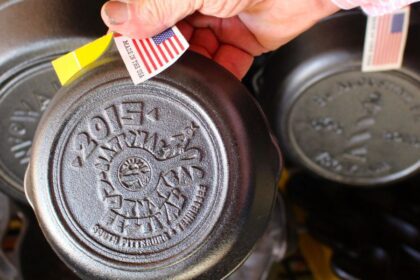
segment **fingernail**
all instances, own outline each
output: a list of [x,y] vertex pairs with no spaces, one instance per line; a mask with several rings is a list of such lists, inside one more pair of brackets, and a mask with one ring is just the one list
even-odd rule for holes
[[129,12],[127,3],[125,3],[118,1],[108,1],[104,6],[104,10],[105,14],[108,18],[110,24],[113,25],[120,25],[124,23],[129,20]]

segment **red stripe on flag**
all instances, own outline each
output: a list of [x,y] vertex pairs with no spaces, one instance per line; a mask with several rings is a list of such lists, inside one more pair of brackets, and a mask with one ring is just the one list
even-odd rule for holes
[[169,41],[169,42],[176,54],[177,56],[179,53],[179,52],[176,47],[172,41],[171,37],[170,39],[166,40],[168,41]]
[[145,58],[138,45],[136,40],[133,39],[132,41],[136,49],[138,54],[139,54],[140,58],[145,66],[148,73],[150,74],[151,72],[151,70],[146,60],[145,59]]
[[179,46],[182,51],[184,50],[184,47],[179,40],[176,34],[175,37],[174,35],[175,40]]
[[389,64],[389,63],[392,59],[393,53],[392,53],[395,47],[395,41],[390,38],[391,37],[387,38],[386,46],[387,46],[386,50],[386,54],[384,55],[383,64]]
[[394,42],[392,34],[389,32],[391,32],[392,16],[390,15],[388,15],[386,25],[386,30],[385,30],[383,35],[384,37],[383,52],[382,57],[382,64],[387,64],[389,60],[392,55],[393,46],[393,42]]
[[164,41],[163,44],[171,59],[174,59],[174,57],[172,53],[166,43],[166,41]]
[[402,36],[402,34],[401,33],[393,35],[393,39],[392,48],[390,52],[389,64],[390,63],[397,63],[399,59],[401,46]]
[[[403,30],[402,32],[394,33],[391,34],[391,35],[393,39],[393,49],[391,57],[391,63],[395,63],[399,62],[400,54],[402,50],[403,44]],[[406,20],[404,17],[404,21]]]
[[163,65],[154,47],[150,41],[149,37],[148,39],[147,37],[146,42],[150,48],[153,54],[160,66],[161,67],[163,67]]
[[379,64],[383,64],[386,58],[388,46],[387,45],[387,37],[386,35],[389,29],[389,15],[387,15],[380,18],[382,25],[380,30],[378,30],[379,43],[380,47],[378,53],[378,59],[377,63]]
[[157,48],[165,61],[165,63],[168,63],[169,62],[165,54],[160,45],[157,45]]
[[401,33],[391,33],[392,21],[392,17],[390,16],[388,24],[388,28],[387,33],[383,34],[386,38],[384,45],[386,48],[386,53],[382,54],[384,55],[383,64],[394,64],[398,62],[399,54],[401,46],[401,43],[402,37]]
[[379,54],[379,59],[378,63],[381,64],[383,64],[386,59],[386,57],[388,53],[388,48],[389,46],[387,45],[388,41],[387,33],[389,30],[389,15],[387,15],[383,17],[383,24],[382,29],[380,34],[381,42],[380,44],[381,46]]
[[382,18],[378,18],[377,21],[377,28],[376,33],[375,44],[374,49],[375,47],[374,55],[373,64],[376,65],[379,63],[380,55],[380,50],[382,46],[381,41],[382,37],[381,36],[384,23],[383,19]]
[[151,56],[146,47],[143,41],[144,40],[139,40],[140,44],[141,44],[142,48],[146,54],[146,55],[151,63],[154,69],[157,70],[157,69],[156,65],[151,57]]

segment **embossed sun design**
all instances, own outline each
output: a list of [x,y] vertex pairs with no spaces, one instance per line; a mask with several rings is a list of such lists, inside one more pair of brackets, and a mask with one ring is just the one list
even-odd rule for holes
[[[193,123],[180,132],[170,137],[163,146],[150,145],[160,141],[141,142],[134,132],[130,131],[120,134],[118,139],[123,139],[112,156],[120,163],[101,175],[106,177],[98,180],[100,197],[107,209],[100,224],[108,231],[134,238],[140,238],[155,235],[156,242],[165,242],[170,234],[181,231],[193,221],[204,201],[205,191],[203,185],[205,178],[205,173],[202,163],[204,154],[201,149],[190,144],[199,128]],[[119,184],[112,180],[113,176],[106,173],[117,171]],[[197,200],[194,205],[194,209],[187,209],[193,198]],[[186,212],[190,211],[187,218],[183,219]],[[125,193],[118,185],[129,191]]]
[[138,191],[147,185],[150,180],[151,176],[151,170],[149,164],[145,160],[138,157],[130,157],[123,162],[120,167],[118,174],[120,181],[124,187],[130,191]]

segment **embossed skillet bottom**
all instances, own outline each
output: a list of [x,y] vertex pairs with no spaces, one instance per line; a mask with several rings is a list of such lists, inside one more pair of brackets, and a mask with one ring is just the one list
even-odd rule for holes
[[[277,52],[271,59],[264,72],[265,85],[263,98],[275,131],[288,155],[292,161],[325,178],[350,185],[365,186],[377,186],[401,180],[420,172],[420,73],[419,54],[420,14],[413,9],[403,67],[399,70],[376,73],[361,73],[362,55],[366,17],[358,12],[350,12],[333,16],[317,25]],[[283,77],[280,83],[278,77]]]
[[156,78],[137,86],[133,85],[120,59],[114,54],[104,58],[82,77],[60,91],[45,114],[36,133],[32,158],[26,177],[25,188],[44,233],[61,258],[83,278],[154,279],[224,278],[242,263],[266,228],[276,195],[276,180],[279,169],[279,154],[259,107],[238,81],[223,69],[199,55],[187,53],[179,62]]
[[[303,158],[308,166],[320,174],[328,178],[354,184],[375,184],[391,182],[405,177],[417,171],[420,166],[420,130],[416,128],[420,113],[416,106],[420,106],[420,84],[408,76],[404,75],[382,73],[368,74],[355,71],[347,71],[324,78],[302,94],[291,110],[289,116],[289,126],[288,130],[291,144],[295,147],[296,153]],[[316,139],[322,135],[322,140],[314,141],[307,141],[311,139]]]
[[47,107],[50,100],[59,87],[58,82],[49,61],[44,61],[25,70],[3,85],[0,89],[0,109],[2,113],[2,117],[0,121],[0,131],[5,134],[0,139],[0,179],[1,189],[14,197],[22,201],[26,200],[23,190],[23,180],[25,171],[29,160],[32,143],[32,138],[42,114]]

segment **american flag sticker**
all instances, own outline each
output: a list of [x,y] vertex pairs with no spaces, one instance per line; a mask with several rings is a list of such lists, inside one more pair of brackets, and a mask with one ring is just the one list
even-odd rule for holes
[[362,71],[366,72],[391,70],[401,68],[402,65],[409,27],[410,9],[411,8],[407,7],[403,9],[387,15],[374,17],[368,17],[363,57]]
[[135,85],[147,80],[162,72],[178,60],[187,49],[190,46],[177,27],[172,27],[153,37],[139,40],[137,39],[132,39],[118,34],[114,34],[114,40],[121,56]]

